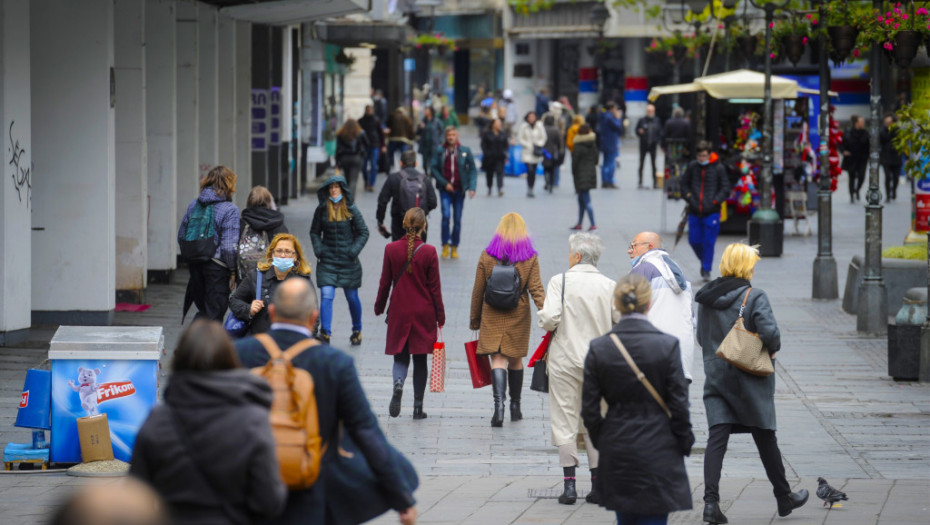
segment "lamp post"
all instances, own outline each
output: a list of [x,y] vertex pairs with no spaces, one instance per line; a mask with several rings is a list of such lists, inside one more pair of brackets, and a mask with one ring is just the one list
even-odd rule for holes
[[[684,5],[680,3],[677,5],[670,3],[664,7],[662,20],[663,24],[667,30],[677,36],[680,42],[681,29],[672,29],[666,19],[669,18],[671,23],[677,25],[683,24],[685,20],[685,16]],[[673,63],[672,80],[672,84],[677,86],[680,82],[680,67],[684,52],[680,58],[673,51],[672,58]],[[678,107],[680,98],[678,93],[672,94],[673,105]]]
[[[930,382],[930,307],[928,307],[927,317],[921,329],[921,340],[920,345],[918,377],[919,382]],[[928,276],[930,276],[930,228],[928,228]],[[928,299],[930,299],[930,281],[928,281]],[[930,226],[930,220],[928,220],[928,226]]]
[[[882,212],[881,195],[879,187],[879,140],[881,89],[879,68],[883,57],[881,44],[873,44],[870,56],[870,119],[869,187],[867,194],[865,238],[865,260],[862,282],[859,287],[857,319],[857,331],[870,334],[883,334],[887,332],[887,292],[883,281],[881,263],[882,229]],[[873,0],[873,8],[880,10],[882,6],[881,0]]]
[[[603,3],[598,3],[589,11],[589,22],[598,28],[599,38],[603,40],[604,26],[610,17],[610,12]],[[602,94],[605,83],[603,78],[601,65],[603,60],[596,58],[597,64],[597,87],[598,101],[602,100]]]
[[[830,132],[829,113],[830,103],[829,98],[830,70],[828,60],[828,35],[824,32],[821,37],[819,53],[820,99],[819,141],[820,175],[818,190],[818,252],[813,264],[812,285],[812,299],[838,299],[838,286],[837,267],[832,251],[832,177],[829,170],[829,136]],[[827,0],[819,0],[820,21],[825,21],[827,17]]]
[[779,3],[771,2],[759,5],[756,0],[749,0],[753,5],[765,11],[764,72],[764,99],[763,158],[760,187],[761,206],[752,216],[749,222],[749,243],[760,245],[760,256],[781,256],[783,248],[783,223],[776,210],[772,209],[772,190],[774,143],[773,101],[771,91],[771,61],[772,29],[775,11],[787,7],[788,0]]

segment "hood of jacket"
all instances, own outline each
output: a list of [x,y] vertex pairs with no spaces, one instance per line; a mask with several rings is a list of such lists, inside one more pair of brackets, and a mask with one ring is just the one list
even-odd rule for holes
[[573,145],[577,145],[581,143],[592,142],[592,144],[595,140],[596,136],[594,133],[589,133],[587,134],[579,134],[575,135]]
[[353,205],[353,198],[351,193],[348,189],[346,179],[341,175],[334,175],[329,178],[320,188],[317,193],[318,193],[319,204],[325,204],[329,197],[329,186],[333,184],[339,184],[341,187],[344,199],[346,199],[346,205]]
[[198,197],[198,202],[205,205],[213,204],[229,200],[229,198],[220,195],[212,186],[208,186],[201,191]]
[[695,301],[711,308],[722,310],[730,307],[734,301],[741,300],[746,288],[752,285],[746,280],[733,277],[721,277],[710,282],[700,289],[695,296]]
[[670,258],[665,250],[659,249],[654,249],[643,254],[637,264],[637,266],[644,262],[648,262],[654,266],[660,273],[672,291],[676,294],[680,294],[687,289],[688,282],[679,266]]
[[215,408],[234,405],[257,405],[270,408],[272,397],[272,393],[266,381],[243,368],[202,372],[181,372],[172,374],[164,396],[167,404],[194,410]]
[[284,222],[284,216],[280,211],[265,207],[254,207],[243,210],[240,217],[249,224],[254,230],[263,231],[273,230],[280,227]]

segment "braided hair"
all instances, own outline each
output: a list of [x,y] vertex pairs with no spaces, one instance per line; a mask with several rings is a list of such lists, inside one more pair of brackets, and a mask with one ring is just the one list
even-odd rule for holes
[[[426,215],[422,208],[415,207],[408,210],[404,216],[403,227],[406,233],[405,236],[407,243],[407,262],[412,261],[414,250],[415,241],[426,226]],[[407,265],[407,273],[412,273],[412,265]]]
[[637,274],[628,274],[617,281],[616,287],[614,293],[614,299],[616,308],[622,315],[626,315],[634,313],[645,313],[650,303],[652,291],[649,281],[641,275]]

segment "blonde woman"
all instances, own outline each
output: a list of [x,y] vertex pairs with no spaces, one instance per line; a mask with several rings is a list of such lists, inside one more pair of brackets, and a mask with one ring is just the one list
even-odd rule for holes
[[210,170],[206,176],[201,180],[199,196],[190,203],[178,230],[178,241],[182,246],[183,253],[185,235],[192,217],[196,218],[209,216],[212,212],[215,233],[214,240],[215,251],[209,259],[201,260],[189,260],[189,268],[190,276],[185,295],[182,313],[182,320],[193,303],[198,309],[197,317],[203,317],[222,322],[228,306],[229,293],[234,284],[233,272],[236,268],[237,246],[239,238],[239,226],[240,216],[238,208],[231,200],[236,190],[237,175],[226,166],[217,166]]
[[724,250],[719,268],[721,276],[702,287],[695,297],[698,307],[696,336],[703,353],[705,375],[704,400],[709,429],[704,466],[704,521],[711,523],[728,523],[719,506],[719,485],[723,459],[731,433],[751,433],[767,475],[773,486],[779,516],[786,516],[807,502],[808,490],[793,492],[785,476],[785,468],[775,435],[776,423],[774,398],[775,376],[760,377],[746,373],[716,356],[716,351],[742,311],[746,330],[757,333],[771,355],[780,350],[780,334],[771,305],[765,292],[751,285],[755,265],[760,259],[757,248],[735,242]]
[[[287,233],[275,235],[270,243],[263,260],[258,263],[257,267],[249,272],[229,298],[229,309],[241,320],[250,319],[248,334],[266,333],[270,329],[271,323],[267,308],[275,291],[280,283],[289,278],[298,277],[310,280],[311,268],[296,237]],[[261,289],[261,299],[256,299],[256,286],[259,272],[262,274]]]
[[360,211],[353,203],[352,193],[346,188],[346,180],[341,176],[337,175],[329,178],[318,191],[319,205],[315,211],[311,226],[310,235],[314,252],[317,258],[317,284],[321,292],[320,320],[321,328],[318,336],[325,344],[330,341],[335,289],[342,288],[349,305],[352,322],[352,332],[349,342],[354,346],[360,345],[362,340],[362,308],[358,293],[362,278],[362,268],[359,256],[369,237],[369,232]]
[[[524,219],[516,213],[508,213],[501,220],[491,241],[480,256],[472,294],[470,324],[471,330],[480,330],[477,353],[483,355],[491,355],[494,410],[491,422],[491,427],[501,427],[503,423],[506,391],[509,382],[511,394],[510,408],[512,421],[523,419],[520,405],[524,372],[522,358],[527,355],[531,325],[530,297],[538,310],[543,309],[545,293],[540,277],[538,257],[529,236]],[[512,265],[519,276],[522,289],[517,307],[511,309],[500,309],[490,306],[485,300],[488,279],[494,268],[503,263]]]

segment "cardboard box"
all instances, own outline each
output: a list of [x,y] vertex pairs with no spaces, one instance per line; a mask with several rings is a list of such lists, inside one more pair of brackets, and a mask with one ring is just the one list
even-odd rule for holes
[[114,459],[113,448],[111,442],[107,414],[98,414],[100,415],[82,417],[77,419],[77,423],[80,445],[82,462],[86,463],[97,461],[110,460]]

